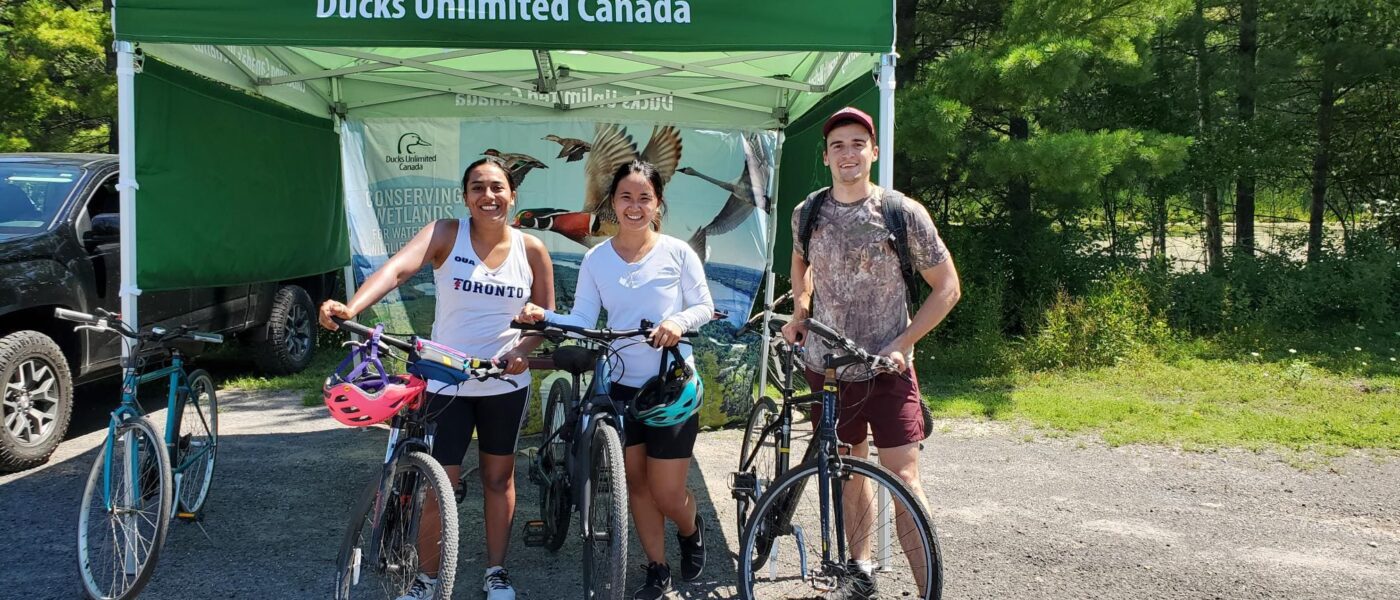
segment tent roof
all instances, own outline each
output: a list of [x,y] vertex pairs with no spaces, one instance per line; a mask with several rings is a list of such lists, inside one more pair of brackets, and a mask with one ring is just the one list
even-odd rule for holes
[[[872,71],[877,53],[890,51],[893,43],[893,2],[869,1],[855,17],[844,0],[396,0],[118,0],[114,22],[118,39],[141,42],[145,51],[171,63],[313,114],[355,117],[572,118],[583,120],[660,121],[702,126],[780,128],[807,111],[824,95]],[[378,5],[391,17],[403,6],[401,18],[343,18],[341,8],[373,10]],[[630,9],[632,22],[600,22],[606,6],[617,21]],[[550,18],[525,20],[539,9]]]

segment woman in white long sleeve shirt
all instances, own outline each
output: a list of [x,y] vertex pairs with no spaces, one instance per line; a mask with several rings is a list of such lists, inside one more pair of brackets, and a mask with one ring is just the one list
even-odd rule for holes
[[[684,331],[694,330],[712,319],[713,305],[700,258],[684,241],[659,233],[661,216],[665,205],[662,180],[652,164],[636,161],[621,167],[614,176],[609,198],[620,226],[617,235],[587,252],[580,267],[572,312],[566,316],[527,303],[518,320],[529,323],[543,320],[586,327],[595,327],[601,309],[607,310],[609,328],[636,328],[643,318],[657,324],[650,340],[624,340],[614,343],[621,363],[614,370],[611,394],[618,402],[630,402],[643,382],[657,375],[664,355],[661,349],[677,345]],[[647,559],[647,584],[635,592],[634,599],[646,600],[659,599],[671,591],[670,568],[665,555],[664,518],[675,521],[682,554],[681,576],[688,581],[698,578],[704,565],[703,524],[686,481],[699,426],[698,412],[682,423],[667,427],[653,427],[631,419],[624,426],[625,461],[631,513]],[[688,344],[680,348],[686,361],[694,367]]]

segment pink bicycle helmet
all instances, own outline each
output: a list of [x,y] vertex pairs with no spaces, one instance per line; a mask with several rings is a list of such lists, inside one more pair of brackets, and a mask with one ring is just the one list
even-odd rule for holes
[[[426,388],[425,381],[412,375],[386,375],[378,356],[377,339],[373,338],[363,345],[355,345],[350,354],[327,379],[323,387],[323,399],[333,418],[345,425],[355,427],[368,427],[387,420],[404,407],[416,408]],[[346,374],[345,369],[352,364],[357,365]],[[382,326],[375,330],[374,338],[382,331]]]

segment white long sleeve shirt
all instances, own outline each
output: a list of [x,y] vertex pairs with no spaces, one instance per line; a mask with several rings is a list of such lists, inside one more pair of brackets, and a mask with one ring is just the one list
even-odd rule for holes
[[[610,239],[589,250],[582,259],[571,313],[563,315],[547,310],[547,319],[554,322],[582,327],[595,327],[601,310],[607,310],[607,327],[613,329],[637,328],[643,318],[657,324],[669,319],[685,331],[696,330],[713,318],[713,303],[701,260],[689,245],[674,237],[662,235],[651,251],[635,263],[627,263],[618,255]],[[658,373],[662,354],[639,337],[613,342],[621,364],[613,363],[612,381],[636,388]],[[693,364],[690,347],[683,344],[680,349],[687,362]]]

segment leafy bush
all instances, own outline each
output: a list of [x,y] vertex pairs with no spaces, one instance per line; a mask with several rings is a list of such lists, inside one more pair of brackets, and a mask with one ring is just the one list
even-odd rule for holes
[[1117,272],[1082,297],[1073,297],[1063,291],[1059,293],[1035,334],[1028,340],[1022,355],[1027,367],[1034,369],[1099,366],[1112,364],[1144,348],[1150,348],[1168,338],[1166,323],[1153,313],[1147,286],[1139,273]]

